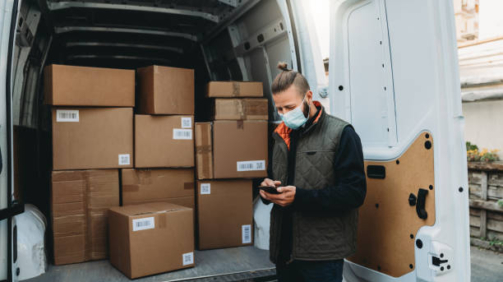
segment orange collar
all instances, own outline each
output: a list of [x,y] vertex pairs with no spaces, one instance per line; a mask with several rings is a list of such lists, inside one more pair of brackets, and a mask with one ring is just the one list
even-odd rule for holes
[[[280,122],[282,123],[278,126],[274,132],[278,134],[285,142],[287,146],[288,149],[290,149],[290,142],[291,144],[290,134],[292,131],[292,129],[286,126],[284,122]],[[316,118],[312,124],[316,124],[319,120],[321,116],[323,111],[323,107],[319,101],[313,101],[313,103],[317,108],[321,108]]]

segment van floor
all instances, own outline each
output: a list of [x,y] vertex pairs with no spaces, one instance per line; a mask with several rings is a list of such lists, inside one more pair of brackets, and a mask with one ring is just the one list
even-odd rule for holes
[[[251,246],[245,247],[221,249],[202,251],[195,251],[195,260],[196,266],[193,268],[181,270],[135,279],[135,281],[143,282],[162,281],[269,281],[273,280],[275,275],[275,267],[269,260],[269,252]],[[101,260],[89,262],[59,266],[49,265],[46,273],[38,277],[24,281],[32,282],[75,281],[106,281],[113,282],[132,281],[111,265],[108,260]],[[262,278],[258,280],[254,279]]]

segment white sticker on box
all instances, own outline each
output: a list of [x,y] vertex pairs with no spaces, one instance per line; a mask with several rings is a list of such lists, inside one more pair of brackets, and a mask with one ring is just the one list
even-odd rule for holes
[[238,172],[245,171],[258,171],[265,170],[265,160],[258,160],[256,161],[245,161],[237,162],[237,170]]
[[192,118],[190,117],[182,117],[181,120],[181,127],[184,128],[192,128]]
[[183,261],[183,266],[187,265],[194,264],[194,256],[193,252],[189,252],[191,253],[186,253],[182,255]]
[[211,194],[211,184],[209,183],[202,183],[201,186],[200,194],[202,195],[207,194]]
[[247,244],[251,243],[252,239],[251,238],[251,225],[243,225],[242,228],[242,242],[243,244]]
[[119,165],[130,165],[130,154],[119,154]]
[[79,110],[56,110],[56,122],[79,122]]
[[173,139],[188,140],[192,140],[192,129],[173,129]]
[[133,222],[133,231],[138,231],[150,229],[154,229],[155,228],[155,224],[154,217],[147,217],[149,218],[133,219],[132,224]]

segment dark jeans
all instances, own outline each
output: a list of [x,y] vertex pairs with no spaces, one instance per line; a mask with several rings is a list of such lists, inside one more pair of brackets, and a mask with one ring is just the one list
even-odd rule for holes
[[300,261],[296,260],[289,264],[285,265],[277,265],[276,267],[278,282],[342,282],[343,266],[344,261],[341,258],[340,260],[324,261]]

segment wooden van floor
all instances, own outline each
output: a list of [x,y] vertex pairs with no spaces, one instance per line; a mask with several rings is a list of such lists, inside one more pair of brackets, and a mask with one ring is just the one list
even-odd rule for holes
[[[144,282],[159,281],[268,281],[272,281],[275,274],[275,266],[269,260],[269,252],[251,246],[245,247],[200,251],[195,251],[195,257],[196,267],[188,269],[181,270],[135,279],[134,281]],[[89,262],[59,266],[49,265],[46,273],[38,277],[24,281],[33,282],[52,282],[75,281],[90,282],[105,281],[109,282],[132,281],[111,265],[108,260],[101,260]]]

